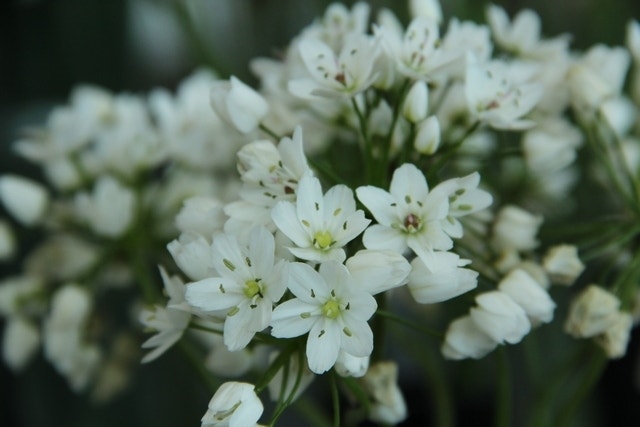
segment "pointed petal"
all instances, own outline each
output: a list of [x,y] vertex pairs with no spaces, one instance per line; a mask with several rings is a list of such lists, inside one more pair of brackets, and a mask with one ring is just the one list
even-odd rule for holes
[[344,333],[340,329],[338,322],[324,318],[315,323],[309,332],[309,336],[307,340],[306,353],[310,370],[317,374],[321,374],[330,369],[335,363],[339,354],[341,338],[340,334]]

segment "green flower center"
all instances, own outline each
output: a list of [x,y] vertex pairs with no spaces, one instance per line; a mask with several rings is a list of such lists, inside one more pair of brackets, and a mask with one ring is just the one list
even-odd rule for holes
[[329,300],[323,305],[322,310],[323,315],[328,318],[333,319],[337,318],[339,316],[340,312],[340,307],[338,302],[334,300]]
[[333,243],[333,239],[330,233],[326,231],[319,231],[314,234],[314,240],[316,247],[317,247],[324,250],[325,249],[329,248],[332,244]]
[[245,282],[244,293],[247,297],[251,299],[252,298],[257,295],[261,296],[262,297],[261,291],[261,287],[259,283],[260,279],[253,279]]

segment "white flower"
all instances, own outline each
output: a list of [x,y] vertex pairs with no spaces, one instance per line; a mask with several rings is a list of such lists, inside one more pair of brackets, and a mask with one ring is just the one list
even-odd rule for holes
[[256,129],[267,114],[269,110],[269,106],[265,99],[256,91],[232,75],[229,81],[217,81],[213,83],[210,94],[211,105],[220,118],[232,125],[241,132],[246,134]]
[[551,247],[544,256],[542,263],[544,269],[549,275],[552,282],[557,284],[570,286],[583,271],[585,267],[579,258],[577,251],[577,247],[572,245],[562,244]]
[[8,319],[5,327],[2,344],[2,352],[5,363],[14,371],[19,372],[24,368],[35,355],[40,343],[40,333],[38,328],[30,321],[20,316],[13,316]]
[[42,279],[38,276],[21,275],[23,276],[5,277],[0,282],[0,315],[11,317],[24,313],[23,309],[34,308],[30,303],[34,302],[38,307],[37,297],[43,290],[44,283]]
[[407,163],[396,169],[392,178],[389,192],[376,187],[370,186],[358,187],[356,193],[361,202],[367,207],[378,223],[367,228],[363,236],[363,243],[367,249],[390,249],[401,254],[410,248],[427,262],[434,250],[449,250],[453,244],[452,239],[443,231],[441,223],[447,216],[449,207],[447,198],[440,194],[430,193],[425,177],[416,166]]
[[525,161],[527,165],[534,173],[542,175],[565,168],[573,162],[576,156],[576,150],[582,143],[583,137],[582,133],[568,122],[564,120],[553,119],[541,122],[537,127],[526,132],[522,140]]
[[349,11],[345,5],[337,2],[329,4],[322,18],[303,30],[303,37],[307,38],[317,38],[328,44],[335,51],[340,51],[347,37],[351,34],[365,34],[368,26],[370,7],[367,3],[360,1],[355,3]]
[[72,235],[62,234],[55,234],[30,253],[26,261],[25,270],[29,275],[45,277],[51,280],[55,280],[64,281],[71,280],[86,272],[98,261],[100,252],[98,246],[78,237]]
[[534,249],[538,246],[538,242],[535,237],[543,220],[542,216],[532,214],[516,206],[508,205],[502,208],[497,214],[493,228],[493,233],[491,241],[492,245],[498,250],[507,250],[511,249],[519,251],[526,251]]
[[480,182],[480,175],[476,172],[464,177],[458,178],[453,178],[442,182],[432,189],[433,195],[437,194],[441,197],[447,197],[449,209],[446,218],[441,221],[442,229],[453,238],[459,238],[463,236],[463,228],[458,218],[475,213],[488,207],[492,203],[493,199],[491,194],[483,190],[477,188]]
[[408,287],[414,299],[418,302],[424,304],[430,304],[445,301],[458,296],[473,289],[477,286],[477,272],[463,267],[469,264],[470,260],[462,259],[456,254],[452,252],[435,252],[429,267],[419,258],[414,259],[411,264],[412,268],[409,278]]
[[225,225],[225,232],[241,235],[251,228],[251,225],[260,224],[275,232],[275,226],[271,219],[271,211],[274,205],[280,200],[294,201],[299,181],[306,175],[312,175],[305,156],[303,147],[302,128],[297,126],[291,138],[286,137],[281,139],[277,147],[270,141],[265,140],[255,141],[244,146],[238,153],[238,166],[243,184],[240,194],[240,200],[227,204],[224,209],[229,218]]
[[444,357],[448,359],[457,360],[468,358],[480,359],[497,347],[498,342],[481,330],[469,315],[454,320],[447,329],[441,351]]
[[33,225],[42,220],[44,216],[49,203],[49,196],[45,188],[38,183],[29,179],[15,175],[2,175],[0,178],[0,200],[8,212],[17,220],[24,225],[28,226]]
[[398,369],[396,363],[391,361],[383,361],[372,365],[362,379],[362,383],[364,387],[372,397],[373,401],[370,406],[369,419],[375,422],[386,424],[396,424],[401,422],[407,418],[407,410],[405,401],[401,391],[398,385]]
[[176,216],[175,221],[177,228],[182,232],[191,232],[196,233],[210,240],[214,234],[222,230],[226,217],[223,211],[223,205],[218,199],[211,197],[199,196],[195,196],[184,200],[182,208]]
[[497,129],[524,129],[532,127],[535,123],[522,117],[531,111],[542,97],[543,89],[541,84],[529,81],[535,70],[531,66],[523,64],[509,64],[495,60],[481,64],[471,64],[467,66],[465,92],[468,108],[474,119],[487,124]]
[[409,263],[404,256],[396,252],[387,250],[372,250],[366,249],[359,251],[345,261],[345,265],[354,279],[363,286],[366,291],[373,295],[398,287],[406,283],[411,267]]
[[343,265],[334,261],[328,261],[321,264],[318,272],[307,264],[297,263],[290,264],[289,289],[296,297],[279,305],[274,311],[272,323],[272,335],[281,338],[295,337],[308,333],[306,352],[310,370],[315,373],[320,374],[330,369],[335,364],[341,350],[357,357],[369,356],[373,348],[373,334],[367,322],[377,308],[376,300],[360,284],[356,282]]
[[141,313],[140,320],[145,327],[158,332],[148,339],[142,344],[142,348],[154,348],[140,362],[145,363],[155,360],[179,340],[182,336],[189,323],[191,315],[186,311],[174,306],[178,306],[184,303],[185,286],[181,279],[177,276],[169,276],[164,268],[160,266],[160,271],[165,291],[169,299],[165,308],[157,305],[151,309],[146,309]]
[[538,45],[540,37],[540,17],[533,11],[529,9],[525,9],[519,12],[510,24],[508,16],[503,8],[492,4],[487,8],[487,18],[493,32],[494,37],[498,45],[506,49],[516,53],[527,53],[532,51]]
[[276,262],[274,253],[275,249],[274,237],[265,227],[255,227],[251,233],[248,247],[242,247],[233,235],[220,234],[214,238],[212,254],[214,267],[219,275],[218,277],[211,277],[189,284],[185,296],[188,303],[192,306],[207,312],[226,311],[223,336],[225,344],[230,351],[240,350],[248,344],[256,333],[266,328],[271,320],[273,304],[280,300],[286,289],[286,266],[283,260]]
[[498,291],[490,291],[477,296],[475,300],[478,305],[470,309],[470,316],[476,326],[495,341],[499,343],[507,342],[513,344],[520,342],[523,337],[530,331],[531,325],[523,308],[505,293]]
[[418,80],[428,80],[433,78],[436,72],[457,58],[457,53],[445,52],[439,47],[439,35],[438,22],[430,17],[418,16],[413,19],[403,35],[390,25],[374,26],[374,33],[382,38],[382,46],[387,54],[395,64],[399,72],[411,78]]
[[272,218],[277,227],[298,246],[289,248],[292,254],[301,259],[318,262],[329,260],[345,261],[346,256],[343,246],[360,234],[371,221],[366,219],[362,210],[357,210],[352,190],[344,185],[337,185],[333,187],[323,196],[320,182],[317,178],[305,175],[299,183],[296,193],[297,199],[295,204],[290,202],[282,201],[277,203],[272,210]]
[[427,117],[429,102],[429,91],[426,82],[419,80],[414,83],[405,98],[402,110],[403,116],[412,123],[417,123],[423,121]]
[[535,326],[541,323],[549,323],[553,318],[553,313],[555,308],[555,304],[551,299],[547,292],[538,283],[535,279],[522,269],[514,269],[498,283],[498,289],[508,295],[523,308],[532,325]]
[[179,239],[175,239],[168,244],[167,248],[179,268],[192,280],[201,280],[210,277],[212,273],[211,256],[212,246],[206,238],[197,234],[190,232],[180,234]]
[[305,38],[299,42],[298,47],[303,61],[311,77],[291,80],[288,87],[291,93],[302,98],[311,98],[315,96],[332,97],[350,97],[367,89],[375,81],[374,64],[378,55],[378,43],[365,35],[353,33],[346,37],[344,45],[337,56],[329,46],[320,40],[311,38]]
[[201,420],[201,427],[251,427],[255,426],[263,411],[263,406],[260,400],[256,394],[254,385],[248,383],[236,382],[226,382],[219,387],[208,404],[208,408]]
[[602,347],[609,358],[616,359],[623,357],[625,355],[630,337],[630,332],[633,325],[633,318],[631,314],[626,312],[616,312],[615,319],[609,327],[600,335],[595,337],[595,341]]
[[136,210],[136,198],[132,190],[122,184],[114,178],[108,175],[100,177],[94,187],[92,194],[81,193],[76,196],[75,203],[77,211],[80,217],[89,224],[96,233],[103,236],[114,238],[122,236],[132,224]]
[[569,308],[569,312],[564,327],[566,332],[576,338],[590,338],[604,333],[618,321],[618,315],[620,304],[620,300],[613,294],[599,286],[592,284],[583,290],[572,302]]
[[438,24],[442,22],[443,16],[442,9],[440,4],[438,0],[410,0],[408,5],[411,17],[422,16],[432,19],[438,23]]

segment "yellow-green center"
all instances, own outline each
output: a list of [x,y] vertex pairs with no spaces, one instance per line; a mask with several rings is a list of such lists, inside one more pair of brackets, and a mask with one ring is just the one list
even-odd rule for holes
[[322,310],[323,315],[328,318],[333,319],[337,318],[338,317],[340,313],[340,309],[339,304],[337,301],[333,300],[329,300],[323,305]]
[[332,237],[330,233],[326,231],[319,231],[314,234],[314,240],[316,245],[321,249],[326,249],[331,245],[333,241]]
[[260,284],[254,279],[245,282],[244,293],[247,297],[248,298],[252,298],[257,295],[261,295],[261,291]]

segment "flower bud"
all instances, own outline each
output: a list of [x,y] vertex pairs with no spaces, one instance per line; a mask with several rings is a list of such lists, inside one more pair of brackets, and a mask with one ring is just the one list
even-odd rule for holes
[[478,359],[483,357],[494,349],[499,344],[488,335],[478,328],[475,322],[474,322],[469,315],[454,320],[449,326],[446,332],[444,342],[441,349],[443,356],[448,359],[457,360],[468,358]]
[[541,287],[535,279],[522,269],[514,269],[498,283],[498,289],[508,295],[519,305],[523,308],[533,326],[543,323],[549,323],[553,318],[553,313],[556,305],[545,290]]
[[2,175],[0,178],[0,200],[10,214],[17,220],[26,226],[33,225],[38,222],[43,218],[49,202],[49,196],[45,188],[38,183],[29,179],[15,175]]
[[416,258],[411,262],[412,268],[409,278],[408,286],[412,295],[417,302],[424,304],[436,303],[448,300],[458,296],[476,287],[478,273],[462,267],[470,263],[469,260],[462,259],[456,254],[452,252],[434,252],[433,261],[428,268],[420,258]]
[[502,208],[497,215],[493,230],[492,243],[497,250],[513,249],[519,251],[525,251],[533,249],[538,246],[538,242],[535,237],[544,219],[540,216],[531,214],[525,210],[515,206],[509,205]]
[[548,274],[551,280],[554,284],[565,285],[571,285],[582,272],[585,267],[578,257],[576,246],[563,244],[555,246],[549,249],[542,260],[543,267]]
[[427,116],[429,100],[428,98],[429,92],[426,82],[419,80],[413,84],[404,101],[402,113],[403,115],[409,122],[416,123],[423,121]]
[[397,382],[397,366],[395,362],[389,361],[383,361],[372,365],[362,379],[363,385],[372,397],[373,401],[370,407],[369,418],[375,422],[387,424],[397,424],[407,418],[407,410],[405,401]]
[[568,317],[565,323],[564,328],[567,333],[577,338],[590,338],[604,333],[618,321],[618,313],[620,302],[616,296],[599,286],[592,284],[582,291],[573,301],[570,306]]
[[630,332],[633,324],[633,319],[630,313],[624,312],[617,312],[614,317],[612,324],[603,334],[595,337],[596,343],[602,347],[609,358],[613,359],[622,358],[625,354],[630,336]]
[[369,367],[370,357],[368,356],[361,357],[353,356],[341,350],[334,366],[335,371],[340,375],[344,377],[350,377],[359,378],[365,375]]
[[420,154],[430,155],[435,153],[439,147],[441,140],[441,132],[439,122],[436,116],[431,116],[419,123],[416,136],[414,142],[414,147]]
[[210,97],[211,104],[214,110],[222,120],[232,125],[238,130],[243,133],[248,133],[257,128],[268,112],[269,106],[266,100],[256,91],[232,75],[229,81],[221,81],[215,82],[211,90]]
[[442,9],[440,4],[438,0],[410,0],[408,5],[411,16],[414,18],[418,16],[423,16],[435,20],[438,24],[442,22],[443,16]]
[[495,341],[499,343],[507,342],[513,344],[518,343],[530,330],[531,325],[523,308],[505,293],[498,291],[492,291],[478,295],[475,300],[478,305],[470,309],[470,316],[479,329],[489,336]]
[[218,200],[211,197],[204,197],[200,196],[187,199],[183,202],[183,207],[177,215],[175,220],[177,228],[182,232],[194,232],[210,240],[215,232],[221,231],[226,217],[223,212],[223,204]]
[[208,409],[202,418],[202,427],[228,426],[231,427],[254,426],[262,414],[263,410],[263,406],[260,400],[256,394],[254,385],[248,383],[238,382],[226,382],[220,386],[213,396],[208,405]]
[[5,328],[2,348],[4,360],[11,369],[18,372],[22,370],[34,356],[40,342],[40,337],[38,328],[32,323],[18,316],[9,319]]
[[212,270],[210,265],[211,253],[211,245],[204,237],[191,233],[182,233],[178,239],[175,239],[166,246],[179,268],[191,279],[195,281],[201,280],[211,276]]

